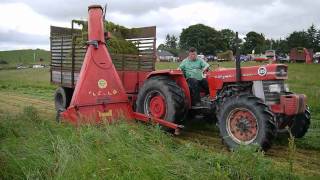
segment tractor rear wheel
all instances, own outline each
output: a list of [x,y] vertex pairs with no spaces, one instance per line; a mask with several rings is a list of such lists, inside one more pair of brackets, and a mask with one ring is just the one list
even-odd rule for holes
[[290,128],[291,134],[296,138],[302,138],[307,132],[309,128],[310,124],[311,114],[309,110],[309,108],[307,105],[307,110],[306,108],[305,113],[296,115],[293,119],[293,122]]
[[185,95],[182,89],[177,85],[175,81],[165,76],[155,76],[145,81],[144,85],[139,89],[139,91],[136,103],[136,108],[137,112],[141,113],[146,114],[172,122],[176,123],[184,119],[186,115],[187,111],[187,105],[185,101]]
[[274,121],[274,117],[273,113],[269,110],[268,106],[264,104],[262,100],[254,96],[248,95],[243,95],[239,96],[234,96],[227,99],[222,105],[218,113],[218,122],[221,136],[225,144],[231,149],[235,149],[241,144],[247,145],[250,144],[258,144],[263,150],[267,150],[271,147],[271,143],[275,135],[276,131],[276,127]]

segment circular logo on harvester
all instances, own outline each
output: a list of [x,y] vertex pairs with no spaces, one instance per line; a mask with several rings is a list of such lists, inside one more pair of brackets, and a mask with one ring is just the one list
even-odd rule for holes
[[103,79],[100,79],[98,82],[98,87],[102,89],[106,88],[107,86],[107,81]]
[[267,74],[267,70],[266,67],[260,67],[258,70],[258,75],[263,76],[265,76]]

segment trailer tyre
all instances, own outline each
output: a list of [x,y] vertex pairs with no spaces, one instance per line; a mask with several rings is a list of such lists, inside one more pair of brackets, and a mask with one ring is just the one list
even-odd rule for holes
[[160,118],[166,120],[170,122],[176,123],[183,120],[186,116],[187,112],[187,104],[185,101],[185,95],[182,89],[177,85],[175,81],[165,76],[155,76],[145,81],[144,85],[139,89],[139,91],[136,103],[137,112],[145,114],[149,114],[155,117]]
[[55,108],[57,112],[58,111],[65,110],[69,105],[71,101],[73,90],[70,88],[58,87],[54,95]]
[[300,138],[304,137],[304,136],[307,132],[309,128],[310,124],[311,115],[308,105],[304,114],[300,114],[294,117],[292,126],[290,128],[291,134],[296,138]]
[[257,144],[265,151],[271,147],[271,143],[275,136],[276,132],[276,127],[274,121],[274,117],[273,113],[269,110],[268,106],[264,104],[262,100],[254,96],[248,95],[242,95],[238,96],[234,96],[227,99],[221,106],[222,106],[218,113],[218,123],[220,131],[220,136],[222,137],[223,141],[231,150],[237,148],[241,144],[247,145],[250,144]]

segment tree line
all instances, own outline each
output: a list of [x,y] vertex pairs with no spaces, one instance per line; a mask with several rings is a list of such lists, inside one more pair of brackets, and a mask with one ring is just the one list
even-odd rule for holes
[[216,55],[216,53],[223,52],[227,50],[232,50],[235,54],[236,44],[238,43],[240,47],[239,51],[243,54],[250,54],[253,52],[256,54],[264,53],[266,49],[267,50],[271,49],[276,50],[277,54],[285,54],[289,53],[291,48],[300,47],[304,47],[309,49],[313,49],[314,52],[320,52],[320,29],[317,29],[313,23],[307,30],[295,31],[289,34],[286,38],[282,39],[270,39],[266,38],[264,34],[253,31],[248,32],[244,38],[245,39],[239,39],[236,43],[235,32],[229,29],[216,30],[215,28],[201,24],[195,24],[197,25],[192,25],[182,30],[182,32],[179,37],[173,35],[167,34],[166,37],[165,43],[158,46],[158,50],[166,50],[177,56],[178,56],[179,52],[187,50],[190,47],[195,47],[199,53],[203,53],[205,55]]

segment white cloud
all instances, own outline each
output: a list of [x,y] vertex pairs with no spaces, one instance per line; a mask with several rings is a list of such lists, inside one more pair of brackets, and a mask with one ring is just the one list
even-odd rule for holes
[[50,25],[69,26],[70,23],[58,21],[49,20],[47,17],[37,13],[31,8],[25,4],[21,3],[8,3],[4,4],[0,4],[0,50],[12,49],[31,48],[42,48],[49,49],[49,43]]
[[[119,24],[130,27],[152,26],[157,25],[157,34],[158,44],[164,41],[165,36],[167,33],[179,35],[183,29],[193,24],[202,23],[213,27],[219,30],[224,28],[228,28],[238,32],[243,36],[250,31],[254,31],[265,34],[269,38],[285,38],[291,31],[306,29],[313,23],[319,28],[320,23],[320,19],[318,15],[318,9],[320,6],[320,1],[304,0],[243,0],[239,1],[223,0],[217,0],[213,1],[207,0],[196,1],[188,0],[138,0],[134,1],[130,0],[109,0],[108,4],[107,19]],[[37,45],[49,48],[49,29],[50,25],[64,26],[70,26],[71,19],[85,19],[87,15],[87,6],[93,3],[102,5],[107,1],[103,0],[57,0],[53,1],[37,0],[3,0],[0,4],[0,49],[7,48],[24,47],[28,45],[33,46]],[[16,40],[13,38],[23,38],[23,36],[28,36],[25,41]],[[32,38],[41,39],[35,42],[29,42]],[[6,38],[7,34],[12,34],[12,38]],[[46,41],[42,40],[47,37]]]
[[30,8],[30,7],[25,4],[21,3],[12,3],[8,4],[0,4],[0,20],[1,24],[0,25],[0,29],[2,32],[12,30],[27,34],[48,35],[50,23],[51,24],[67,25],[68,24],[58,21],[53,21],[48,19],[47,17],[37,13]]

